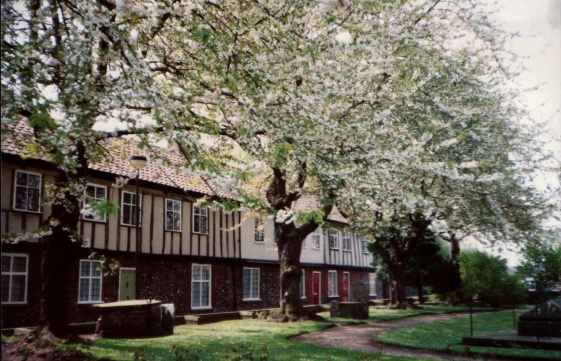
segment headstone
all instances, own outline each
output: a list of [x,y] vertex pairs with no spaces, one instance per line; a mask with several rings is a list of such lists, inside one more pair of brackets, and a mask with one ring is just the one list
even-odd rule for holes
[[557,298],[540,304],[535,307],[530,311],[520,316],[518,326],[518,334],[522,336],[555,337],[561,337],[561,298]]
[[339,302],[337,301],[332,301],[331,304],[330,313],[330,317],[339,317]]

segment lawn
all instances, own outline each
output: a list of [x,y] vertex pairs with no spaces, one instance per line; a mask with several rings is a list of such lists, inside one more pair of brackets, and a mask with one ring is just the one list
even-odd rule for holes
[[[288,338],[302,333],[318,331],[331,325],[327,323],[321,323],[309,321],[294,323],[278,323],[249,320],[227,321],[214,324],[175,326],[174,335],[166,337],[143,339],[100,339],[89,350],[95,357],[116,360],[155,361],[166,360],[175,361],[180,359],[174,355],[174,345],[176,353],[183,353],[183,360],[249,360],[250,353],[254,360],[282,360],[293,361],[306,360],[329,361],[333,360],[348,361],[352,360],[361,361],[375,360],[386,361],[413,361],[413,358],[385,356],[322,347],[290,341]],[[185,351],[176,347],[186,347]]]
[[[437,314],[446,313],[465,312],[469,311],[469,307],[459,306],[429,305],[425,305],[420,309],[412,309],[404,310],[369,307],[369,320],[374,321],[387,321],[425,314]],[[331,318],[328,312],[317,313],[331,322],[344,323],[361,323],[362,321],[337,318]],[[481,311],[492,310],[488,308],[473,308],[474,311]]]
[[[462,338],[470,335],[470,325],[469,317],[462,317],[449,320],[392,330],[377,337],[377,341],[387,344],[401,346],[431,350],[445,350],[449,348],[454,351],[465,352],[467,348],[461,344]],[[512,310],[474,315],[473,322],[474,334],[481,333],[514,330]],[[473,346],[469,348],[470,353],[482,355],[486,354],[516,357],[522,359],[526,358],[554,360],[561,360],[561,351],[520,349],[489,347],[477,347]],[[525,311],[516,312],[516,318]]]

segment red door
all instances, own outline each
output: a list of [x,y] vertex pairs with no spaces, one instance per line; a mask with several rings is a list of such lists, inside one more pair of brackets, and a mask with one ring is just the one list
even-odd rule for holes
[[313,272],[312,277],[312,296],[311,303],[314,304],[320,304],[321,300],[320,293],[320,273],[318,272]]
[[350,277],[348,272],[344,272],[343,275],[341,294],[342,302],[348,302],[349,300],[349,289]]

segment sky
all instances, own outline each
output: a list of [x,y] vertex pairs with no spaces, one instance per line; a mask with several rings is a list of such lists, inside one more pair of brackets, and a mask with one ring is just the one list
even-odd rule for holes
[[[548,148],[556,152],[556,158],[561,161],[561,0],[498,0],[497,5],[499,10],[490,16],[500,28],[510,33],[518,33],[504,45],[519,56],[518,60],[525,66],[526,70],[520,74],[517,82],[522,92],[522,101],[532,117],[539,121],[547,121],[549,128],[547,136],[554,139],[546,139]],[[510,245],[499,244],[492,248],[486,248],[478,244],[471,244],[466,246],[489,251],[507,260],[510,267],[516,266],[520,260],[516,249],[509,251]],[[553,184],[560,185],[561,175],[551,174],[548,182]],[[539,85],[538,89],[530,90]]]
[[561,156],[561,0],[498,0],[498,6],[500,10],[491,16],[501,28],[510,33],[516,33],[520,35],[510,39],[505,46],[520,56],[519,60],[526,66],[527,70],[520,75],[519,80],[522,89],[529,88],[540,85],[536,91],[524,91],[524,100],[531,115],[538,120],[548,120],[552,131],[558,138],[560,142],[554,142],[550,145],[559,152],[557,156]]

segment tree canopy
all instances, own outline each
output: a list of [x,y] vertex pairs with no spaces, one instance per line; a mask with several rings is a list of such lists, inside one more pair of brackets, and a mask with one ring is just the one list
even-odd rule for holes
[[[60,239],[73,239],[67,230],[74,228],[87,165],[106,156],[100,139],[135,134],[142,149],[163,140],[177,145],[185,156],[184,168],[237,195],[241,206],[275,214],[281,270],[281,303],[299,311],[300,248],[302,240],[320,224],[336,204],[360,230],[367,230],[376,239],[415,240],[430,227],[437,233],[478,233],[511,239],[525,237],[538,230],[539,220],[549,211],[542,198],[527,186],[524,178],[537,148],[529,131],[519,124],[523,114],[517,110],[514,95],[502,86],[514,70],[508,67],[508,54],[501,49],[505,36],[492,27],[478,1],[254,1],[114,1],[34,0],[2,6],[2,124],[18,121],[23,115],[35,131],[34,153],[46,156],[59,168],[60,198],[72,200],[51,216],[60,219],[67,209],[73,214],[60,225]],[[306,194],[316,197],[320,209],[298,214],[293,211],[294,202]],[[100,131],[116,121],[122,125],[121,130]]]

